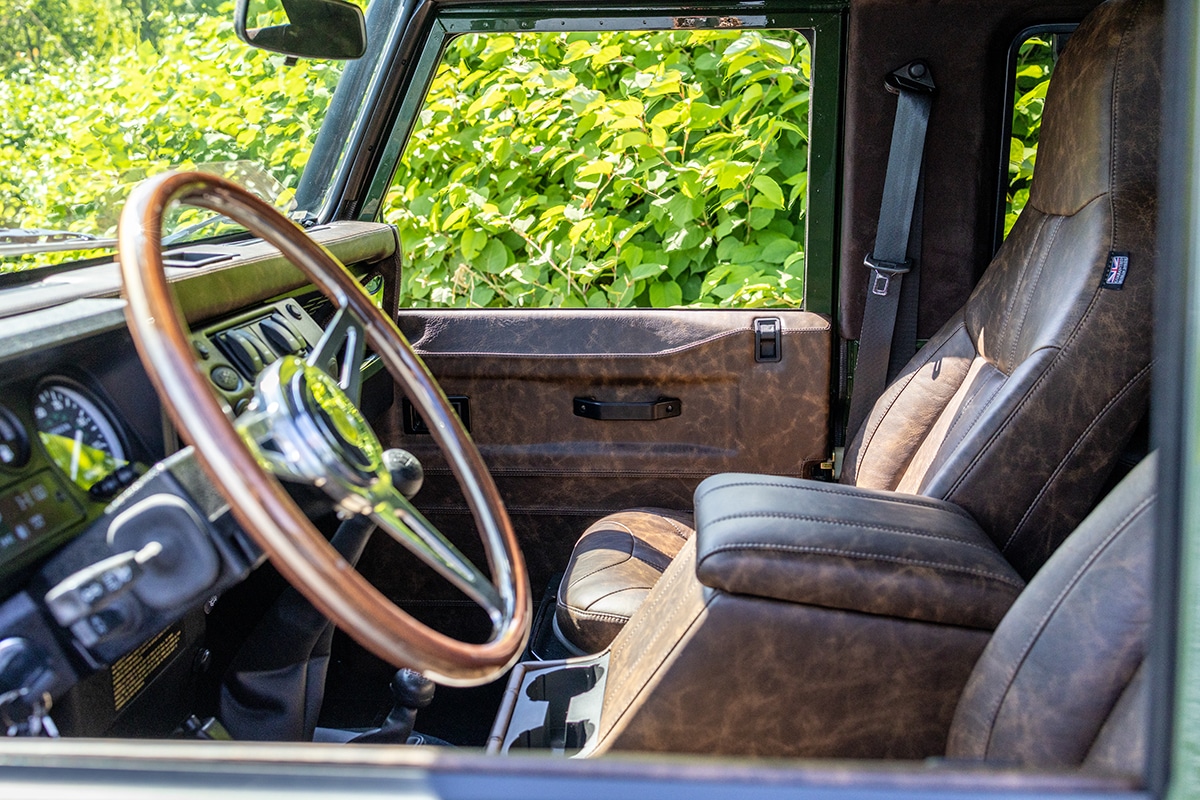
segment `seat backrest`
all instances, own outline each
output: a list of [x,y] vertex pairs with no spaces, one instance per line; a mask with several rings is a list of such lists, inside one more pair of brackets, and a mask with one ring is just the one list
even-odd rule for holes
[[1077,767],[1085,764],[1116,772],[1138,775],[1144,766],[1148,703],[1144,664],[1149,636],[1156,492],[1155,456],[1151,455],[1132,471],[1064,543],[1008,610],[972,672],[955,713],[947,746],[947,756],[998,761],[1029,767]]
[[1161,85],[1162,0],[1114,0],[1095,9],[1074,33],[1054,72],[1045,107],[1037,163],[1027,205],[967,303],[914,358],[880,398],[845,454],[842,481],[865,487],[901,491],[949,500],[970,511],[1021,575],[1030,578],[1092,506],[1148,404],[1156,244],[1157,174]]

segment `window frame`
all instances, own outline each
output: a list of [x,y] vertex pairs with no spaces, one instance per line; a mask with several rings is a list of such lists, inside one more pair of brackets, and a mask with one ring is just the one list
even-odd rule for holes
[[651,6],[631,11],[586,6],[569,12],[559,9],[500,4],[442,8],[430,16],[409,86],[395,112],[377,164],[367,182],[356,218],[366,221],[378,221],[407,143],[419,120],[419,116],[449,40],[464,33],[525,33],[559,31],[735,30],[797,29],[809,40],[812,76],[809,120],[807,213],[805,219],[804,310],[832,316],[836,298],[837,262],[840,244],[840,153],[842,129],[843,65],[846,21],[841,11],[831,11],[830,3],[812,3],[813,10],[787,8],[776,0],[770,0],[750,14],[734,5],[698,5],[693,14],[683,17],[669,14],[670,5]]
[[1063,23],[1042,23],[1023,28],[1010,43],[1007,54],[1004,83],[998,171],[992,251],[993,255],[999,250],[1005,238],[1006,207],[1009,182],[1010,143],[1012,133],[1016,86],[1016,75],[1020,48],[1029,38],[1048,35],[1070,35],[1078,26],[1078,22]]

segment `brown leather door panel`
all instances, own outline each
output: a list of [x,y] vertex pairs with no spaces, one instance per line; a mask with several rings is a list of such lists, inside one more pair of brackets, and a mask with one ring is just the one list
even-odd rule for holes
[[[536,593],[553,571],[562,569],[575,539],[592,520],[614,510],[645,505],[690,509],[693,489],[706,475],[735,470],[805,477],[828,453],[831,329],[826,317],[802,311],[548,310],[415,310],[400,312],[399,325],[448,394],[468,397],[471,433],[504,496],[529,562]],[[387,446],[403,447],[419,457],[428,476],[416,503],[437,524],[463,545],[476,537],[453,532],[472,523],[456,485],[430,435],[404,433],[398,402],[380,433]],[[679,415],[659,420],[598,420],[575,415],[574,400],[582,396],[609,402],[645,403],[664,397],[680,401]],[[754,323],[761,319],[780,320],[780,361],[757,361]]]

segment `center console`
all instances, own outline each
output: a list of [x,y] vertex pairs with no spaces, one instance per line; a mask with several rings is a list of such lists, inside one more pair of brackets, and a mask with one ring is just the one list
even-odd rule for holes
[[641,608],[605,653],[589,658],[520,665],[514,672],[489,747],[499,753],[532,746],[577,755],[615,750],[662,751],[803,757],[922,758],[942,754],[957,700],[980,653],[1024,583],[973,519],[956,505],[931,499],[812,481],[728,473],[707,479],[695,492],[697,533],[671,564]]

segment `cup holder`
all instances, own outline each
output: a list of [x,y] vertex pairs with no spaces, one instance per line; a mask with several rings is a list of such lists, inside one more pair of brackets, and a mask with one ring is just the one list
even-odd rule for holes
[[595,731],[595,724],[589,721],[574,721],[565,724],[547,727],[543,726],[519,733],[510,745],[510,749],[522,748],[535,749],[548,749],[569,756],[577,754],[587,742]]
[[531,672],[524,677],[513,712],[509,732],[504,737],[504,750],[520,749],[547,750],[569,756],[578,755],[592,741],[597,730],[603,698],[607,659],[600,663],[563,665]]
[[540,673],[529,683],[525,690],[526,696],[532,701],[545,701],[553,703],[564,698],[568,699],[585,693],[593,689],[606,672],[602,665],[589,665],[591,666],[571,667]]

